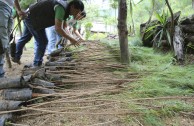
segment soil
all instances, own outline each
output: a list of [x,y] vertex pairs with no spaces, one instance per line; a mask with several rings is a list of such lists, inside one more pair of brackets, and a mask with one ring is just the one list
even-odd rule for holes
[[6,62],[4,68],[6,72],[5,76],[8,77],[18,76],[22,74],[22,71],[24,67],[24,65],[27,65],[33,62],[33,58],[34,56],[33,49],[31,48],[26,49],[28,50],[24,50],[21,60],[21,65],[12,62],[12,68],[8,68],[8,65],[7,67]]

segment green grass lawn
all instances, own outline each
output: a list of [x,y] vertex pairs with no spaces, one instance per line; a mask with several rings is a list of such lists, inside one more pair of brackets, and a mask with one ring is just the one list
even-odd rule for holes
[[[177,116],[181,111],[188,112],[192,112],[194,108],[193,105],[193,101],[189,101],[183,100],[176,98],[161,100],[156,98],[165,97],[192,97],[194,92],[194,64],[187,65],[183,66],[177,65],[172,53],[167,53],[167,54],[156,52],[151,48],[149,48],[138,46],[134,46],[139,44],[140,39],[134,38],[129,38],[129,47],[131,58],[131,62],[129,66],[127,71],[130,73],[138,73],[140,76],[137,81],[128,84],[126,90],[121,94],[116,95],[112,96],[104,96],[106,97],[110,97],[113,99],[125,101],[130,109],[134,111],[143,113],[143,115],[135,117],[130,115],[127,120],[131,124],[135,118],[139,118],[138,119],[141,123],[147,126],[165,126],[164,120],[167,118]],[[108,46],[108,47],[114,51],[111,52],[119,54],[119,44],[118,40],[102,40],[104,45]],[[144,99],[147,98],[155,98],[158,100],[151,100],[129,101],[132,99]],[[121,73],[117,75],[122,77],[122,71],[113,71],[116,73]]]

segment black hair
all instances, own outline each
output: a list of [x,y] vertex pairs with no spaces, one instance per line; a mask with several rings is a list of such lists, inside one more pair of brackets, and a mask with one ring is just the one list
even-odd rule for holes
[[84,10],[84,5],[82,1],[80,0],[73,0],[69,2],[68,6],[69,8],[73,5],[75,9],[78,9],[82,11]]
[[87,12],[83,11],[82,10],[81,15],[84,19],[86,17],[86,13]]
[[70,11],[70,7],[73,6],[74,6],[75,9],[79,9],[81,11],[85,10],[84,9],[84,5],[82,1],[80,0],[73,0],[69,2],[68,2],[65,15],[65,19],[67,19],[69,17]]

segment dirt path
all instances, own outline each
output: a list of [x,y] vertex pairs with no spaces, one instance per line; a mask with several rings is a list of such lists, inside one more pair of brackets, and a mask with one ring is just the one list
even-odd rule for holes
[[[17,120],[16,124],[21,124],[29,126],[66,126],[70,125],[77,126],[83,126],[90,125],[94,126],[99,125],[114,126],[124,126],[129,124],[125,124],[124,120],[130,113],[135,114],[121,101],[112,100],[108,97],[119,93],[126,88],[122,87],[124,83],[128,83],[135,80],[131,79],[118,77],[113,71],[123,69],[126,67],[120,64],[116,59],[119,56],[110,54],[109,50],[103,46],[98,42],[93,42],[91,43],[84,44],[84,50],[75,52],[74,59],[67,65],[59,66],[57,70],[53,70],[46,66],[48,70],[47,70],[46,74],[55,77],[60,76],[61,80],[50,80],[58,86],[53,89],[57,92],[50,97],[38,99],[34,104],[32,99],[32,104],[26,107],[29,111],[24,113],[15,120]],[[65,66],[70,69],[63,69]],[[73,67],[69,67],[73,65],[74,63]]]
[[8,68],[8,66],[7,66],[5,62],[5,64],[6,76],[8,77],[21,75],[22,74],[21,72],[23,69],[24,65],[25,65],[29,64],[33,62],[33,57],[34,57],[33,53],[33,49],[32,48],[28,48],[30,49],[24,50],[21,60],[22,64],[20,65],[17,64],[12,62],[12,68]]

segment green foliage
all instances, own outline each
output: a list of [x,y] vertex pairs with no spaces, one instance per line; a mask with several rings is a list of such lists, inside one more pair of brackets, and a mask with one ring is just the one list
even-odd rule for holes
[[86,40],[88,40],[88,39],[91,35],[91,29],[93,26],[91,22],[87,22],[85,25],[86,35]]
[[113,9],[117,9],[118,7],[118,0],[109,0],[113,3],[111,3],[111,6]]
[[25,10],[32,4],[36,2],[36,0],[20,0],[20,5],[23,10]]
[[161,119],[154,115],[155,114],[150,113],[148,114],[146,114],[144,118],[142,119],[144,119],[144,123],[148,126],[148,125],[151,126],[163,126],[165,125],[161,123]]
[[149,38],[152,35],[154,35],[154,39],[153,41],[155,46],[160,47],[162,42],[161,41],[164,37],[168,39],[167,40],[169,44],[170,45],[171,45],[171,41],[169,29],[167,29],[167,25],[168,23],[167,19],[168,17],[168,13],[164,13],[166,12],[164,10],[161,16],[159,13],[155,13],[156,17],[158,21],[158,24],[154,25],[155,26],[150,27],[145,31],[151,35],[148,35]]
[[[134,24],[136,29],[138,28],[140,24],[147,22],[151,13],[152,13],[151,11],[153,7],[153,2],[154,0],[139,0],[138,3],[136,1],[133,5],[133,15]],[[171,0],[169,1],[174,13],[180,11],[181,11],[181,17],[187,16],[192,14],[194,13],[194,9],[192,9],[192,1],[190,0],[185,0],[179,1],[175,0]],[[155,12],[161,14],[163,10],[167,9],[166,5],[164,0],[155,0],[155,8]],[[128,14],[128,19],[127,17],[128,25],[129,27],[132,23],[131,14]],[[132,0],[128,0],[128,13],[130,13],[130,1]],[[157,17],[153,17],[154,20]]]
[[[183,66],[178,66],[172,63],[174,62],[173,54],[169,53],[164,55],[164,54],[154,52],[153,48],[148,48],[136,46],[131,46],[131,40],[136,38],[129,38],[129,46],[131,54],[131,62],[130,67],[126,70],[130,73],[138,73],[139,77],[135,82],[125,85],[126,89],[122,94],[107,97],[110,98],[122,101],[128,103],[128,108],[133,111],[142,113],[144,114],[137,117],[134,115],[130,115],[126,120],[129,124],[134,123],[133,118],[137,118],[143,125],[148,126],[164,126],[166,118],[170,118],[178,115],[180,111],[187,112],[193,111],[193,106],[192,102],[186,101],[179,99],[151,100],[147,100],[133,101],[133,99],[151,98],[155,98],[175,96],[177,97],[192,96],[194,92],[194,77],[192,73],[194,73],[194,69],[193,65]],[[111,51],[115,54],[119,54],[119,44],[118,40],[103,40],[105,44],[113,50],[118,50],[116,51]],[[113,73],[118,75],[120,79],[124,76],[124,72],[118,70]]]
[[95,33],[90,36],[90,40],[95,40],[104,39],[107,35],[108,34],[100,33]]
[[132,46],[142,46],[142,41],[139,36],[135,36],[133,37],[128,37],[129,45]]

